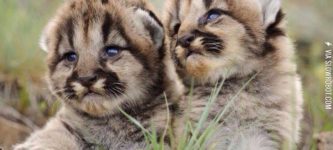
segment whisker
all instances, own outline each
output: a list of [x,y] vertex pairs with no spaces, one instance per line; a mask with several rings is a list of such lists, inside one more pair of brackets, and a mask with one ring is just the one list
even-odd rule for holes
[[207,50],[211,52],[219,53],[221,50],[218,48],[208,48]]

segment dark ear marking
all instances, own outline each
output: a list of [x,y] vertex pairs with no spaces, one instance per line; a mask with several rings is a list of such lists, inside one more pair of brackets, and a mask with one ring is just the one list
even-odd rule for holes
[[107,11],[104,18],[104,22],[102,26],[103,39],[104,43],[106,43],[108,39],[109,34],[110,34],[112,22],[111,16]]
[[285,36],[285,31],[284,31],[280,28],[278,26],[283,20],[285,17],[285,15],[281,9],[280,9],[277,15],[275,22],[274,22],[268,26],[268,28],[266,30],[266,38],[273,38],[279,36]]
[[163,27],[163,24],[162,23],[158,18],[152,11],[148,10],[146,11],[148,11],[150,16],[162,27]]
[[276,18],[278,13],[281,8],[281,1],[283,0],[257,0],[261,6],[263,19],[263,24],[266,29],[271,23],[275,22]]
[[154,48],[158,49],[163,45],[164,39],[164,30],[163,25],[161,22],[152,11],[146,9],[138,8],[134,10],[137,18],[138,17],[143,26],[145,30],[149,32],[151,40],[153,41],[154,47]]
[[163,24],[154,13],[150,10],[143,8],[139,7],[138,9],[140,9],[144,11],[148,12],[149,16],[155,20],[158,24],[159,25],[162,27],[163,27]]
[[266,30],[266,41],[263,46],[264,49],[262,55],[263,57],[267,55],[268,54],[275,52],[277,49],[267,40],[281,36],[286,36],[286,34],[284,30],[278,27],[278,26],[283,20],[285,16],[285,15],[281,9],[280,9],[277,15],[275,22],[274,22],[268,26],[268,28]]

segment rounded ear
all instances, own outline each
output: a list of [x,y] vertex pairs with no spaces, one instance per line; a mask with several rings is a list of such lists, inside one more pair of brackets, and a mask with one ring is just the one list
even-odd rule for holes
[[149,10],[145,10],[140,8],[136,8],[134,13],[139,21],[138,22],[144,29],[144,31],[148,31],[151,38],[153,42],[155,48],[158,49],[163,45],[164,41],[164,31],[163,26],[159,19],[157,17],[153,12]]
[[281,0],[258,0],[262,10],[263,16],[263,22],[265,27],[267,27],[271,24],[275,22],[276,18],[276,17],[278,13],[281,8]]
[[43,31],[41,35],[39,43],[40,47],[43,51],[48,52],[50,42],[50,38],[49,36],[52,31],[52,30],[55,26],[55,22],[54,21],[50,21],[46,26]]

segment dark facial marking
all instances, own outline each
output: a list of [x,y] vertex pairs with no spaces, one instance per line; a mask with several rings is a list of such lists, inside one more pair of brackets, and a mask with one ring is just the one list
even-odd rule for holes
[[108,39],[111,29],[112,23],[111,16],[107,11],[104,18],[104,22],[102,26],[103,39],[104,43],[106,43]]
[[181,25],[182,24],[178,23],[176,24],[175,24],[173,28],[174,33],[175,34],[173,35],[178,34],[179,30],[179,29]]
[[208,9],[211,5],[213,1],[214,0],[203,0],[204,3],[206,8]]
[[245,23],[241,20],[234,16],[233,13],[228,11],[216,8],[209,10],[205,15],[200,18],[199,19],[198,24],[202,26],[202,25],[206,25],[208,23],[207,20],[207,15],[211,13],[211,12],[220,13],[222,15],[226,15],[228,16],[242,25],[245,29],[248,35],[256,42],[257,42],[257,38],[251,28]]
[[264,49],[263,54],[262,52],[262,56],[266,56],[266,55],[275,51],[276,51],[276,47],[274,47],[271,43],[267,42],[265,42],[263,47]]
[[78,76],[77,72],[73,72],[71,76],[66,80],[66,84],[64,88],[64,92],[60,95],[66,99],[64,100],[70,100],[78,98],[78,97],[73,89],[73,86],[70,84],[77,80]]
[[72,18],[69,18],[66,23],[66,27],[65,25],[67,31],[66,31],[67,33],[68,41],[72,49],[74,49],[73,39],[74,33],[74,26],[73,22],[74,23]]
[[220,38],[212,36],[210,37],[205,37],[201,40],[202,44],[206,49],[207,51],[215,53],[220,53],[224,48],[223,42]]
[[128,43],[129,47],[127,47],[127,50],[141,63],[144,67],[144,69],[149,70],[151,70],[151,66],[150,66],[146,57],[147,56],[145,56],[139,51],[134,48],[131,47],[134,46],[135,48],[135,45],[129,37],[131,36],[129,35],[125,32],[125,30],[122,25],[122,22],[118,19],[119,20],[115,25],[115,26],[119,32],[121,36],[125,39],[126,43]]
[[117,74],[111,71],[107,71],[100,69],[99,69],[95,71],[95,75],[96,75],[98,79],[106,79],[104,89],[106,92],[108,96],[113,96],[115,97],[120,95],[124,93],[126,88],[124,83],[120,82],[119,78],[118,78]]
[[70,5],[71,9],[74,9],[76,7],[76,3],[74,2]]
[[148,70],[152,70],[150,69],[152,68],[148,62],[148,60],[140,51],[136,50],[133,48],[129,48],[129,52],[143,65],[144,69]]
[[90,24],[89,12],[87,11],[83,13],[84,27],[84,33],[85,37],[88,37],[88,32]]
[[55,50],[50,52],[54,53],[53,54],[53,57],[51,61],[51,62],[48,63],[48,67],[51,75],[52,74],[53,74],[55,70],[58,63],[60,62],[61,58],[60,54],[59,53],[59,48],[62,41],[62,37],[60,33],[58,31],[58,34],[56,40],[57,42],[56,43]]
[[[176,19],[178,23],[177,23],[172,27],[173,31],[174,32],[169,32],[173,34],[172,36],[177,34],[180,27],[181,26],[179,12],[180,14],[180,6],[181,2],[182,1],[178,0],[176,6],[176,12],[175,21]],[[170,14],[171,17],[173,14]]]
[[197,35],[195,36],[199,36],[204,38],[201,40],[202,44],[206,49],[207,51],[215,53],[220,53],[222,49],[223,51],[224,46],[223,44],[223,40],[219,38],[219,37],[212,33],[206,32],[202,32],[197,30],[193,32]]
[[108,0],[101,0],[102,4],[107,4],[108,2]]
[[124,93],[125,91],[125,84],[121,82],[120,81],[118,77],[115,72],[110,71],[106,71],[101,69],[97,69],[92,76],[84,77],[79,76],[77,72],[73,72],[73,74],[67,79],[65,87],[63,92],[56,93],[63,97],[67,100],[77,99],[78,97],[73,89],[72,85],[70,85],[74,82],[77,82],[89,90],[94,83],[96,83],[97,80],[101,79],[105,79],[104,87],[103,87],[107,96],[114,97],[118,96]]
[[[259,47],[258,49],[259,42],[260,44],[259,40],[253,30],[242,20],[236,17],[232,12],[226,11],[219,9],[213,9],[209,11],[215,11],[221,13],[221,14],[229,16],[229,17],[237,22],[243,26],[245,30],[248,37],[244,40],[244,45],[253,53],[259,56],[261,51]],[[201,22],[199,18],[199,24],[206,25],[204,24],[208,22],[205,22],[203,18]],[[202,17],[205,18],[205,15]],[[218,23],[217,21],[216,23]]]

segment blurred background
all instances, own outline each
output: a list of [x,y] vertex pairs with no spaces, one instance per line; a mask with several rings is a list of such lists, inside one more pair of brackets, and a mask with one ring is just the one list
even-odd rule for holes
[[[44,80],[45,72],[45,54],[38,46],[38,40],[43,27],[54,13],[62,0],[0,0],[0,147],[8,148],[11,145],[22,140],[33,131],[43,126],[46,120],[56,112],[59,106],[59,102],[50,93]],[[303,81],[304,93],[305,100],[304,113],[305,117],[302,123],[303,130],[302,141],[299,149],[309,150],[320,149],[324,143],[328,143],[327,139],[333,139],[333,119],[333,112],[324,109],[324,86],[325,77],[324,50],[333,49],[325,45],[325,42],[333,42],[333,0],[294,0],[290,1],[284,0],[284,9],[287,14],[289,35],[293,39],[296,46],[298,69]],[[158,8],[162,8],[164,0],[151,0]]]

